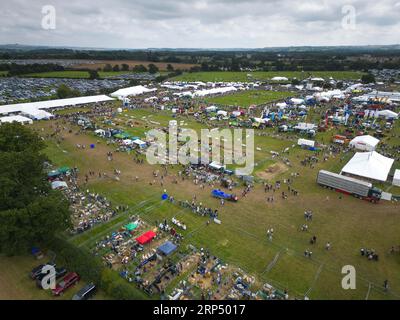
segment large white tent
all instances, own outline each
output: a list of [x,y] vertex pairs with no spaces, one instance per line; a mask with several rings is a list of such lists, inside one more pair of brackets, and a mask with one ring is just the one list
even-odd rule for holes
[[270,80],[273,81],[286,81],[290,80],[286,77],[277,76],[275,77],[274,77]]
[[152,92],[157,90],[156,88],[152,89],[147,88],[143,86],[139,85],[140,86],[136,86],[120,89],[112,93],[111,92],[111,96],[117,98],[121,100],[122,99],[128,96],[133,96],[140,95],[144,93]]
[[21,111],[21,115],[28,117],[34,120],[47,120],[52,118],[55,116],[50,113],[43,110],[37,109],[30,109],[22,112]]
[[386,157],[374,151],[370,152],[360,152],[356,153],[353,157],[343,168],[341,173],[344,173],[361,177],[374,180],[382,181],[386,181],[389,173],[393,164],[394,160]]
[[38,102],[24,103],[8,105],[1,106],[0,110],[0,114],[7,114],[24,112],[28,112],[34,110],[43,109],[48,110],[46,109],[51,109],[69,106],[72,106],[85,104],[101,102],[113,100],[113,99],[105,95],[98,95],[96,96],[87,96],[74,98],[43,101]]
[[194,94],[194,96],[202,97],[204,96],[216,94],[221,94],[239,90],[235,87],[231,86],[226,86],[228,87],[221,87],[209,89],[195,91]]
[[376,138],[369,135],[365,135],[361,136],[358,136],[351,140],[349,144],[352,148],[353,147],[358,150],[365,151],[374,151],[380,140]]
[[400,186],[400,169],[396,169],[394,175],[393,182],[391,183],[395,186]]
[[31,124],[33,123],[32,119],[18,115],[14,115],[16,116],[10,116],[0,117],[0,123],[10,123],[17,122],[23,124]]

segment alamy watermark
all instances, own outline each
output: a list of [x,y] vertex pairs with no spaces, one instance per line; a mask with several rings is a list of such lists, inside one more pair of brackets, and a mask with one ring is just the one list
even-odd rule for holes
[[[200,139],[196,130],[185,128],[179,130],[178,126],[169,124],[168,134],[160,129],[153,129],[146,133],[147,139],[152,141],[146,153],[147,160],[149,164],[202,164],[206,165],[212,162],[225,165],[243,166],[235,168],[235,174],[240,176],[249,175],[253,172],[254,166],[254,129],[221,129],[201,129]],[[221,154],[222,150],[223,156]]]
[[52,5],[46,5],[42,7],[41,12],[42,13],[41,26],[44,30],[52,30],[56,29],[56,10],[54,6]]
[[342,28],[346,30],[355,30],[357,21],[356,8],[352,5],[344,5],[342,8],[342,13],[343,15],[341,23],[342,24]]

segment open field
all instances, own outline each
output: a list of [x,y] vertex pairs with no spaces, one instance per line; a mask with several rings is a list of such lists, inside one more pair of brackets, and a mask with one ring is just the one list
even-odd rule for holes
[[[59,78],[82,79],[88,79],[90,74],[86,71],[67,70],[69,71],[56,71],[39,73],[35,73],[23,75],[24,77],[43,78]],[[99,71],[98,73],[101,79],[102,78],[117,77],[123,75],[133,73],[129,71],[115,71],[107,72]]]
[[248,107],[252,105],[257,105],[269,103],[273,101],[280,100],[285,98],[294,96],[295,93],[289,92],[265,91],[249,90],[251,91],[246,91],[209,98],[205,98],[208,103],[222,105],[231,106],[235,106]]
[[[158,67],[160,71],[167,71],[167,66],[169,63],[159,62],[142,61],[122,60],[101,60],[91,63],[75,65],[71,68],[78,69],[90,69],[94,70],[103,69],[106,64],[110,64],[112,66],[125,64],[129,65],[130,69],[138,65],[142,65],[146,67],[152,63]],[[173,67],[176,70],[188,70],[192,67],[197,66],[194,64],[174,63],[170,63]]]
[[[66,130],[62,134],[64,138],[59,145],[53,140],[48,141],[47,155],[57,165],[77,166],[82,174],[89,171],[112,173],[115,168],[121,171],[121,181],[104,178],[91,178],[85,188],[103,194],[115,204],[124,204],[133,208],[143,201],[160,198],[163,189],[180,200],[191,200],[194,194],[205,205],[219,210],[222,224],[205,225],[206,219],[168,203],[157,201],[147,210],[132,210],[150,223],[177,216],[187,224],[184,243],[209,248],[211,252],[229,263],[239,266],[251,274],[255,275],[260,282],[268,282],[282,289],[287,288],[292,296],[328,299],[364,299],[368,296],[374,299],[398,299],[400,295],[400,276],[397,271],[400,261],[400,256],[387,253],[391,246],[400,244],[400,225],[397,205],[384,201],[375,205],[319,187],[315,182],[317,171],[322,168],[334,171],[340,170],[341,163],[335,157],[317,164],[315,168],[301,166],[299,161],[311,153],[297,147],[291,148],[287,156],[293,164],[291,168],[277,170],[277,175],[270,176],[270,182],[289,178],[294,171],[301,174],[293,183],[300,196],[291,196],[286,200],[281,199],[278,190],[274,203],[266,203],[265,198],[273,193],[266,193],[259,183],[245,198],[240,198],[238,203],[227,203],[223,206],[210,196],[211,187],[203,189],[188,180],[173,184],[174,169],[170,169],[162,187],[159,183],[150,185],[155,168],[149,165],[135,163],[129,155],[124,153],[115,153],[113,162],[107,161],[106,153],[114,148],[91,134],[69,134]],[[269,166],[281,162],[270,157],[269,150],[280,151],[294,143],[288,138],[256,137],[255,146],[262,149],[256,155],[256,162],[260,163],[259,171],[265,171]],[[71,239],[74,244],[87,249],[92,248],[97,239],[115,230],[126,221],[127,217],[122,216]],[[119,117],[119,127],[124,128],[124,118],[134,117],[140,123],[129,129],[140,134],[145,126],[152,127],[149,121],[168,122],[167,114],[154,114],[149,110],[135,110]],[[349,264],[355,266],[357,271],[357,289],[344,291],[341,287],[341,267]],[[304,222],[303,213],[305,209],[312,209],[315,215],[308,232],[298,231]],[[361,247],[375,249],[380,257],[378,262],[369,261],[358,253]],[[265,230],[272,227],[275,231],[274,241],[268,242]],[[390,293],[383,293],[382,286],[384,279],[389,279],[391,287]],[[96,144],[95,149],[76,149],[76,144]],[[52,121],[36,123],[33,127],[49,129]],[[303,252],[307,249],[313,250],[313,259],[304,258]],[[312,235],[318,236],[318,245],[310,245],[309,240]],[[332,248],[329,252],[323,247],[327,241],[331,242]],[[139,182],[135,182],[135,175],[139,176]]]
[[216,82],[228,82],[232,81],[243,82],[253,81],[257,80],[266,81],[278,76],[282,77],[302,79],[312,76],[315,77],[321,77],[325,79],[332,77],[335,79],[346,80],[356,80],[361,78],[362,74],[361,72],[345,71],[314,71],[310,72],[304,71],[305,72],[295,71],[278,71],[264,72],[260,71],[254,72],[224,72],[207,72],[185,73],[172,79],[176,81],[198,81],[209,82],[207,81]]

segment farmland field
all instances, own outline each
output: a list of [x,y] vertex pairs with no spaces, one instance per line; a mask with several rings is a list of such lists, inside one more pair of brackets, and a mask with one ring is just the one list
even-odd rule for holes
[[[69,71],[57,71],[38,73],[27,74],[23,75],[24,77],[43,78],[59,78],[82,79],[88,79],[90,74],[86,71],[67,70]],[[107,72],[99,71],[98,73],[101,79],[102,78],[117,77],[123,75],[133,73],[129,71],[115,71]]]
[[306,71],[302,72],[298,71],[278,71],[264,72],[260,71],[254,72],[220,72],[201,72],[185,73],[172,79],[176,81],[182,81],[227,82],[231,81],[244,82],[259,80],[264,81],[272,79],[274,77],[286,77],[290,79],[294,78],[303,79],[311,76],[316,77],[321,77],[328,80],[331,77],[342,80],[356,80],[361,78],[362,74],[361,72],[345,71]]
[[[115,168],[122,172],[120,181],[93,177],[84,187],[104,195],[114,203],[126,205],[134,209],[141,202],[151,199],[155,204],[151,210],[136,210],[132,211],[150,223],[177,216],[188,225],[188,230],[183,233],[185,237],[184,243],[206,248],[229,264],[236,265],[257,278],[261,282],[268,282],[282,289],[287,289],[292,296],[328,299],[364,299],[368,296],[375,299],[394,299],[400,297],[400,276],[397,272],[400,256],[388,254],[389,247],[400,241],[400,227],[398,223],[398,207],[388,201],[375,205],[321,188],[315,182],[316,172],[322,168],[334,171],[341,170],[337,159],[332,158],[313,167],[301,166],[299,161],[311,153],[295,146],[292,138],[256,137],[255,145],[258,149],[255,155],[258,175],[279,162],[276,172],[268,173],[268,181],[285,180],[297,171],[301,175],[294,180],[293,187],[299,192],[299,196],[292,196],[285,200],[280,198],[278,190],[274,203],[269,203],[264,199],[272,193],[265,193],[261,184],[257,184],[249,194],[238,202],[222,205],[210,196],[211,187],[203,189],[193,184],[189,179],[175,184],[171,182],[177,170],[170,168],[163,185],[152,183],[154,167],[146,164],[136,164],[127,153],[116,153],[112,162],[107,161],[106,153],[113,149],[91,134],[77,134],[64,131],[62,141],[47,140],[46,154],[58,166],[78,166],[81,172],[112,172]],[[155,114],[150,110],[133,110],[118,116],[113,121],[131,133],[140,135],[155,123],[166,124],[169,118],[166,113]],[[179,200],[191,200],[194,194],[205,205],[219,210],[222,225],[206,225],[204,218],[168,203],[161,203],[160,198],[164,189]],[[79,247],[91,249],[98,239],[117,229],[128,220],[128,216],[121,215],[114,220],[72,238],[71,242]],[[345,291],[341,288],[341,267],[350,264],[357,268],[357,289]],[[270,151],[281,151],[286,148],[291,149],[287,155],[293,167],[286,167],[278,160],[271,157]],[[380,253],[379,262],[372,262],[360,256],[359,251],[361,247],[373,248]],[[311,208],[315,215],[308,232],[298,231],[304,221],[303,211]],[[35,123],[34,128],[44,128],[43,135],[50,130],[51,122]],[[391,279],[391,291],[385,294],[381,285],[385,279]],[[265,236],[266,228],[274,227],[275,235],[271,243]],[[94,149],[76,149],[78,144],[96,144]],[[307,249],[313,249],[313,259],[306,259],[302,253]],[[308,241],[313,234],[318,235],[318,244],[311,246]],[[137,123],[131,128],[124,124],[131,118]],[[324,245],[328,241],[332,243],[331,251],[325,250]],[[177,119],[192,125],[186,117]],[[134,176],[139,176],[139,182],[135,181]]]
[[[92,69],[94,70],[103,69],[106,64],[110,64],[112,66],[125,64],[129,65],[130,69],[138,65],[142,65],[146,67],[152,63],[158,67],[160,71],[167,71],[167,66],[169,63],[161,62],[140,61],[130,60],[99,60],[94,63],[90,63],[84,64],[74,65],[73,68],[78,69]],[[188,70],[192,67],[196,66],[195,64],[175,63],[170,63],[173,67],[176,70]]]
[[206,98],[206,102],[214,104],[233,106],[238,106],[247,107],[251,105],[258,105],[268,103],[273,101],[280,100],[285,98],[294,96],[294,93],[290,92],[268,91],[262,91],[250,90],[227,95],[209,98]]

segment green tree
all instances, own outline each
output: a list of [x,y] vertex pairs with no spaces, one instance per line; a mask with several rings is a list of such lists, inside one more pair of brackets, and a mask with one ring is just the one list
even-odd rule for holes
[[154,74],[158,72],[159,72],[159,71],[158,67],[154,64],[149,64],[148,66],[148,70],[150,74]]
[[167,71],[171,72],[174,71],[174,67],[170,64],[168,64],[167,67]]
[[129,71],[129,65],[124,63],[123,65],[122,63],[122,71]]
[[141,65],[136,65],[133,67],[133,71],[136,72],[140,73],[145,72],[147,72],[148,71],[146,67],[144,65],[140,64]]
[[70,98],[73,97],[77,97],[81,95],[79,91],[80,90],[73,90],[69,87],[64,84],[62,84],[58,87],[57,92],[57,97],[60,99]]
[[95,70],[90,70],[88,71],[89,73],[89,79],[93,80],[95,79],[99,79],[100,77],[97,71]]
[[373,74],[370,73],[363,75],[361,78],[362,83],[366,84],[371,83],[375,83],[375,78]]
[[113,70],[111,65],[110,64],[106,64],[103,69],[104,72],[111,72]]
[[41,139],[30,129],[19,124],[13,123],[0,126],[0,251],[9,254],[14,254],[22,252],[35,244],[49,242],[56,233],[66,230],[71,224],[68,202],[62,194],[58,191],[51,190],[44,171],[43,164],[46,159],[42,152],[45,146]]

